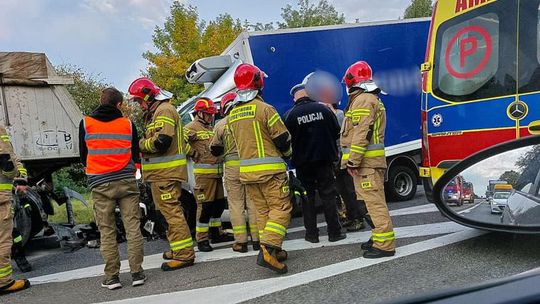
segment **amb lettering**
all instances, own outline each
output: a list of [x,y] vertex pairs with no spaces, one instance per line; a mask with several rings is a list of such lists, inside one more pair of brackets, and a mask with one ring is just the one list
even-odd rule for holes
[[492,0],[456,0],[456,6],[455,13],[459,13],[461,12],[475,7],[488,2]]
[[300,125],[304,123],[310,123],[314,121],[324,120],[323,114],[320,112],[316,113],[312,113],[307,115],[302,115],[304,116],[297,117],[298,123],[298,125]]

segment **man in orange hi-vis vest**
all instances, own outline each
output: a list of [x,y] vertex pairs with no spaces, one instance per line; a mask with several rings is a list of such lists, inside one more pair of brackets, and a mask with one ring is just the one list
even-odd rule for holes
[[94,214],[101,236],[101,253],[105,263],[105,279],[101,286],[111,290],[123,287],[119,281],[120,261],[116,236],[115,209],[118,204],[126,232],[128,245],[128,257],[132,278],[132,286],[144,285],[146,277],[141,266],[143,261],[143,240],[140,227],[139,192],[135,178],[136,166],[140,161],[137,130],[135,126],[129,119],[124,117],[119,109],[123,102],[123,94],[114,88],[106,88],[102,93],[99,107],[91,114],[81,121],[79,136],[81,161],[85,167],[94,206]]

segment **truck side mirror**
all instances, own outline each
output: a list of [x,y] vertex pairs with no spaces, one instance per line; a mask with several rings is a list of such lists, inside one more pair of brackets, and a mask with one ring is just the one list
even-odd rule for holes
[[[490,230],[523,233],[540,233],[540,136],[530,136],[525,138],[505,143],[486,149],[471,156],[456,164],[443,175],[434,186],[435,203],[442,213],[451,219],[466,226]],[[485,198],[479,198],[485,194]]]

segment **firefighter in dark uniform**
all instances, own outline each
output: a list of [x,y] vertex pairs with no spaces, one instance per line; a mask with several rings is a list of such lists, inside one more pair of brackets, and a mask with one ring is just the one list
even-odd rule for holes
[[319,231],[317,227],[317,215],[315,205],[316,192],[318,192],[323,204],[325,217],[328,227],[329,242],[335,242],[343,239],[347,236],[342,232],[336,202],[337,193],[335,188],[334,163],[338,157],[337,139],[340,133],[340,127],[334,114],[324,105],[309,98],[305,87],[312,73],[306,77],[302,83],[295,86],[291,89],[291,93],[294,97],[295,105],[285,118],[285,124],[292,137],[292,162],[296,169],[297,175],[307,192],[308,201],[303,201],[302,206],[306,231],[305,240],[314,243],[319,243]]

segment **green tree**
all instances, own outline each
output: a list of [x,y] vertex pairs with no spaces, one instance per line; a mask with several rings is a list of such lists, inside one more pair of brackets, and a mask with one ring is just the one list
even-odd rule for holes
[[413,18],[428,17],[432,15],[433,6],[432,1],[433,0],[412,0],[411,3],[406,9],[404,13],[404,18],[407,19]]
[[186,71],[195,60],[209,56],[218,55],[244,30],[239,19],[235,20],[228,14],[223,14],[207,24],[200,19],[196,8],[182,4],[178,2],[174,2],[171,7],[171,15],[167,19],[162,27],[156,27],[153,36],[153,42],[156,52],[148,51],[142,55],[149,63],[146,74],[161,87],[174,93],[175,97],[174,103],[178,104],[199,93],[203,88],[199,85],[189,84],[184,76]]
[[293,28],[328,25],[341,24],[345,23],[345,18],[342,12],[341,15],[328,0],[320,0],[317,4],[313,4],[310,0],[298,0],[297,8],[293,8],[290,4],[286,5],[282,10],[281,16],[284,22],[278,22],[278,27],[282,29],[285,28]]
[[505,171],[499,178],[499,180],[502,180],[507,182],[515,188],[517,185],[520,175],[519,173],[513,170],[509,170],[511,171]]
[[79,106],[84,116],[90,113],[99,105],[101,91],[110,85],[104,81],[105,80],[98,75],[94,75],[83,72],[83,69],[74,65],[61,65],[54,68],[60,76],[68,76],[74,78],[74,84],[66,86],[67,89],[74,99],[75,103]]

